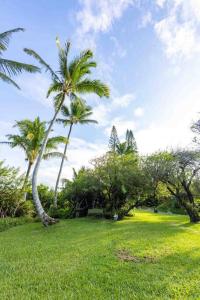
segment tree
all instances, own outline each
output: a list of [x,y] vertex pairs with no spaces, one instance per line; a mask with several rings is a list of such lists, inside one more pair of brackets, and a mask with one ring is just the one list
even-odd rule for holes
[[33,173],[32,180],[32,184],[33,198],[37,208],[37,212],[42,222],[46,226],[57,223],[54,219],[49,217],[45,212],[41,204],[37,189],[37,176],[41,162],[46,146],[47,140],[59,112],[61,108],[64,103],[66,97],[72,100],[76,97],[81,94],[93,93],[98,95],[100,97],[109,97],[109,90],[108,86],[98,80],[92,79],[87,75],[91,74],[91,69],[96,67],[96,62],[92,60],[93,54],[91,50],[86,50],[80,53],[80,55],[69,61],[69,56],[70,44],[68,41],[63,48],[61,45],[59,39],[55,39],[58,47],[59,68],[56,72],[34,51],[30,49],[23,49],[26,53],[34,57],[41,65],[47,71],[50,73],[52,79],[52,83],[49,88],[47,93],[47,97],[53,93],[55,94],[54,99],[55,112],[47,130]]
[[23,71],[29,72],[30,73],[39,72],[40,70],[39,68],[30,64],[27,64],[3,58],[2,57],[3,52],[7,50],[9,43],[12,34],[20,31],[24,31],[24,29],[22,28],[17,28],[1,33],[0,34],[0,79],[3,81],[13,85],[19,89],[19,87],[16,83],[12,78],[12,76],[15,76],[19,74]]
[[110,151],[115,152],[116,152],[117,145],[120,143],[119,140],[116,128],[113,124],[113,126],[111,132],[110,138],[109,141],[109,147]]
[[23,197],[21,188],[23,184],[23,177],[19,175],[19,170],[17,169],[5,166],[3,162],[1,160],[0,163],[0,218],[9,216],[13,217],[15,216],[17,211],[23,204]]
[[137,152],[137,146],[135,138],[133,134],[132,130],[128,130],[127,128],[126,135],[126,141],[127,149],[131,150],[133,152]]
[[193,132],[194,134],[195,132],[195,136],[193,140],[196,145],[199,146],[200,144],[200,120],[198,120],[192,124],[191,129]]
[[63,154],[63,157],[61,161],[60,167],[57,178],[55,187],[54,206],[57,207],[57,202],[58,188],[62,171],[64,162],[64,158],[66,155],[67,149],[69,142],[73,126],[77,124],[81,124],[82,125],[92,123],[96,123],[98,122],[89,118],[92,114],[92,110],[90,106],[86,105],[86,104],[83,100],[79,98],[75,98],[75,99],[71,101],[69,110],[67,106],[63,105],[61,109],[62,114],[64,118],[59,118],[55,121],[62,124],[65,126],[69,126],[69,129]]
[[139,165],[138,158],[136,155],[130,154],[122,156],[115,155],[115,153],[107,153],[107,154],[97,159],[93,160],[94,172],[94,176],[96,176],[101,184],[101,190],[104,197],[104,210],[105,214],[111,217],[116,213],[122,218],[128,211],[139,204],[143,191],[143,177]]
[[200,155],[198,151],[179,150],[177,151],[167,152],[163,152],[157,153],[148,158],[148,168],[155,183],[156,182],[160,182],[164,183],[169,191],[177,200],[181,207],[183,207],[189,216],[191,222],[195,223],[200,221],[199,210],[198,204],[196,202],[192,190],[192,184],[194,181],[200,170]]
[[[13,148],[17,147],[21,149],[25,152],[25,158],[28,163],[26,174],[22,188],[23,189],[26,187],[31,170],[31,169],[37,158],[43,141],[45,136],[46,128],[46,122],[40,121],[39,116],[32,121],[27,119],[19,121],[17,121],[14,127],[17,127],[19,131],[19,134],[7,134],[8,140],[9,141],[0,143],[7,144]],[[42,159],[47,159],[53,157],[60,157],[63,155],[59,152],[54,151],[52,150],[56,150],[59,143],[65,143],[66,139],[61,136],[56,136],[48,139],[45,153]]]

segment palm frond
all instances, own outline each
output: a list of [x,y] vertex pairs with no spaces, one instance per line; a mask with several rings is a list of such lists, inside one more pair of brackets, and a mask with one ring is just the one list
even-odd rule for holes
[[25,71],[31,73],[40,72],[40,69],[37,67],[32,65],[19,62],[11,60],[1,58],[0,61],[0,71],[5,74],[7,74],[10,76],[16,75],[22,73],[22,71]]
[[24,52],[29,55],[33,57],[40,63],[42,67],[44,67],[46,72],[49,72],[53,80],[57,80],[60,81],[59,78],[50,66],[50,65],[45,62],[34,50],[26,48],[24,48]]
[[47,142],[46,149],[56,149],[59,143],[60,144],[65,144],[67,142],[67,138],[62,136],[54,136],[56,137],[49,138]]
[[64,153],[56,152],[48,152],[50,153],[46,153],[43,155],[43,159],[46,160],[53,158],[63,158],[63,155],[64,157],[67,161],[67,157],[62,154]]
[[61,92],[63,88],[63,87],[62,83],[58,82],[59,81],[54,80],[52,84],[50,86],[47,92],[46,98],[47,96],[47,98],[49,97],[51,93],[57,92]]
[[9,43],[10,37],[11,39],[12,34],[20,31],[24,31],[24,29],[22,28],[16,28],[14,29],[0,33],[0,54],[3,51],[7,50],[7,48]]
[[84,120],[80,120],[79,123],[82,124],[86,124],[93,123],[98,124],[98,121],[91,119],[82,119]]
[[101,97],[106,96],[104,97],[109,97],[110,93],[109,87],[105,84],[103,83],[99,80],[91,80],[87,78],[81,81],[76,84],[76,88],[77,92],[84,94],[85,93],[94,93]]
[[9,84],[11,84],[15,86],[16,88],[20,89],[20,88],[16,83],[15,81],[14,81],[8,76],[1,72],[0,73],[0,79],[5,82]]
[[59,110],[64,102],[65,98],[65,94],[62,92],[58,94],[53,98],[54,104],[54,108],[57,110]]

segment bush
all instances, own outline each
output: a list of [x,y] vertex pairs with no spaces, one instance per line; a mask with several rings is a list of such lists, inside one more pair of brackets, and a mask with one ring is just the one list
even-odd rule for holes
[[54,218],[58,218],[63,219],[69,218],[70,212],[69,208],[54,208],[53,206],[51,207],[50,207],[49,211],[49,215]]

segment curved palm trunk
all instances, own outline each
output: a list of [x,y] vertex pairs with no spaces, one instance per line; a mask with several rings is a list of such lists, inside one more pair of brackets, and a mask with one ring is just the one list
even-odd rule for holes
[[61,163],[58,175],[55,188],[54,199],[54,206],[56,209],[57,205],[57,201],[58,191],[58,187],[60,180],[61,175],[63,167],[66,154],[69,141],[70,136],[71,134],[73,123],[71,123],[70,126],[67,138],[67,142],[66,142]]
[[[22,189],[23,191],[25,187],[26,187],[30,173],[32,167],[32,163],[29,161],[27,170],[24,182]],[[25,192],[24,195],[24,200],[26,200],[27,192]]]
[[39,155],[37,159],[33,173],[32,180],[32,188],[33,202],[34,202],[37,213],[44,226],[46,226],[54,224],[57,222],[56,220],[48,216],[48,215],[44,210],[41,203],[38,192],[37,187],[37,178],[38,172],[42,159],[46,146],[48,139],[48,137],[51,131],[53,125],[62,105],[64,101],[64,98],[63,100],[59,107],[54,115],[53,119],[52,119],[48,128],[42,145],[40,151]]

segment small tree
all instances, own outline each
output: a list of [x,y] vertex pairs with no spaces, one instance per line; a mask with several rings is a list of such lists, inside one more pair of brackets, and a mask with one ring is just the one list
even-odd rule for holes
[[195,151],[179,150],[178,151],[166,152],[160,152],[153,155],[147,158],[148,164],[148,170],[152,177],[155,184],[159,182],[164,183],[169,191],[177,200],[181,207],[183,207],[189,216],[191,222],[195,223],[200,221],[199,208],[194,198],[192,188],[192,184],[200,170],[200,157],[199,152]]
[[118,135],[117,132],[116,127],[113,125],[111,132],[111,134],[109,140],[109,147],[110,151],[115,152],[117,148],[117,144],[118,146],[120,142],[119,141]]

